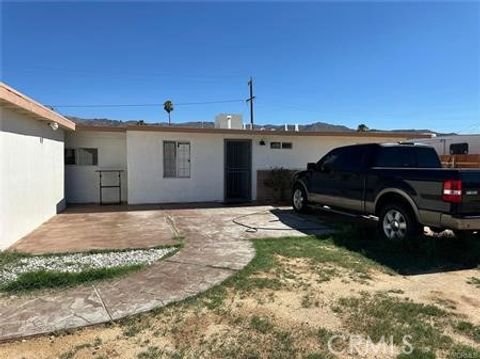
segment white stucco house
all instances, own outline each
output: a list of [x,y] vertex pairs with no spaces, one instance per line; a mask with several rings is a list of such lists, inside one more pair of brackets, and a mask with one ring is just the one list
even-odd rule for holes
[[[99,201],[99,169],[121,169],[121,199],[131,204],[218,201],[257,200],[257,171],[281,167],[289,169],[304,169],[308,162],[316,162],[332,148],[348,144],[375,142],[397,142],[412,138],[412,134],[408,133],[306,132],[263,131],[221,128],[198,128],[174,126],[151,126],[106,127],[77,125],[76,131],[66,134],[65,144],[67,151],[94,151],[97,162],[86,165],[66,164],[66,198],[68,203],[95,203]],[[108,187],[103,194],[113,201],[118,197],[118,189]],[[119,173],[108,173],[103,175],[110,183],[114,183]]]
[[71,121],[4,84],[0,82],[0,240],[0,250],[5,248],[31,231],[48,219],[65,208],[64,165],[64,143],[65,133],[75,129],[75,124]]
[[248,201],[258,199],[258,172],[274,168],[301,169],[306,167],[306,163],[316,161],[332,148],[347,144],[373,142],[393,142],[426,136],[409,133],[366,132],[337,132],[266,131],[243,129],[239,117],[230,116],[225,120],[217,119],[215,128],[199,128],[175,126],[140,125],[120,127],[110,127],[78,125],[2,83],[0,89],[1,116],[0,121],[0,249],[4,249],[31,231],[71,203],[126,203],[131,204],[226,201]]

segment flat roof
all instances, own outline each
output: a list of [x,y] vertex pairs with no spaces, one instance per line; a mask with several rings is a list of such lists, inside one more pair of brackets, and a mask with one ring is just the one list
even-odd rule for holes
[[316,131],[281,131],[259,130],[237,129],[207,128],[176,126],[146,125],[109,126],[101,126],[77,124],[77,130],[91,131],[110,132],[142,131],[153,132],[191,133],[212,134],[254,135],[267,136],[304,136],[359,137],[396,138],[406,138],[410,139],[419,138],[431,138],[431,134],[425,134],[414,132],[375,132],[371,131],[365,132],[332,132],[324,131],[320,132]]
[[76,126],[74,122],[21,93],[2,82],[0,82],[0,103],[2,107],[10,108],[16,111],[27,115],[33,118],[41,121],[56,122],[61,127],[65,129],[74,130]]

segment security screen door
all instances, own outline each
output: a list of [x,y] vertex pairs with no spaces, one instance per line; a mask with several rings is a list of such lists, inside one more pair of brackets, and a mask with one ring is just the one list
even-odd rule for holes
[[251,153],[252,145],[250,140],[225,140],[225,201],[238,201],[238,202],[251,200],[251,163],[252,158]]

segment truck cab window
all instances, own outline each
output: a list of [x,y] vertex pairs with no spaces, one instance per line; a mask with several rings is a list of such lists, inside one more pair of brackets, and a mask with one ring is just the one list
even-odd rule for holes
[[317,168],[321,170],[321,169],[325,167],[334,168],[336,167],[336,162],[338,158],[338,150],[334,150],[330,152],[317,162]]
[[356,172],[361,170],[364,166],[364,162],[365,152],[369,149],[365,146],[354,146],[350,147],[345,147],[340,149],[340,153],[339,158],[336,164],[336,168],[340,171],[351,172]]
[[416,163],[415,148],[411,147],[382,147],[378,152],[375,167],[407,168],[416,168]]
[[441,168],[442,166],[437,154],[433,148],[416,148],[417,167],[424,168]]

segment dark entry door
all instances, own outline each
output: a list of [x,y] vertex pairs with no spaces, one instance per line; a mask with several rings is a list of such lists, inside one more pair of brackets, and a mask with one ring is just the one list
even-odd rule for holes
[[251,201],[251,140],[225,140],[225,201]]

